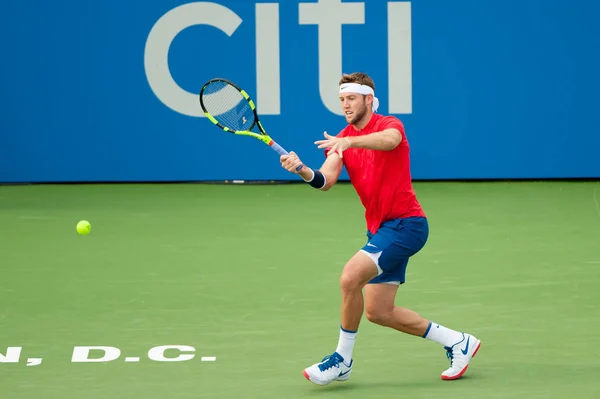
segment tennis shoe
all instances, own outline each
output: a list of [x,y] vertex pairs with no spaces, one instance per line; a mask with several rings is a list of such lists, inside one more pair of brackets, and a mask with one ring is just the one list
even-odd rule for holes
[[445,347],[447,356],[450,361],[450,367],[441,374],[441,378],[444,380],[455,380],[461,377],[466,371],[472,358],[476,355],[481,345],[481,341],[472,335],[463,333],[462,335],[463,339],[450,347]]
[[343,357],[339,353],[335,352],[331,355],[327,356],[319,363],[317,363],[305,369],[303,372],[304,377],[311,382],[318,385],[327,385],[334,381],[347,381],[352,370],[353,360],[347,365],[344,361]]

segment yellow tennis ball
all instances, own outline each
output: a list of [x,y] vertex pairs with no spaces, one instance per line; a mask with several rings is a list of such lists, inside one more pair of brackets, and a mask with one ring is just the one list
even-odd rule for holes
[[76,227],[77,231],[80,235],[88,235],[91,230],[91,225],[88,221],[84,220],[78,222]]

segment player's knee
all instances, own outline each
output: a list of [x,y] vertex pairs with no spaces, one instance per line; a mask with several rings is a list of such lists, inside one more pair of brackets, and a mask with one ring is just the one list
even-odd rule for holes
[[391,311],[381,308],[374,308],[372,309],[366,309],[365,314],[367,319],[371,322],[378,325],[387,326],[389,322],[391,315]]
[[359,252],[346,264],[340,278],[340,286],[343,292],[352,292],[361,290],[371,279],[377,276],[377,268],[370,258],[366,257]]
[[343,292],[352,292],[361,290],[362,287],[360,279],[356,274],[353,273],[343,272],[340,278],[340,287]]

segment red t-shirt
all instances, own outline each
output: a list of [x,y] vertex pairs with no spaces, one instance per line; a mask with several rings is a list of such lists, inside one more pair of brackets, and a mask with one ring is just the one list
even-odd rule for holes
[[365,216],[367,228],[371,233],[375,234],[382,223],[391,219],[415,216],[426,216],[413,190],[410,169],[409,147],[402,122],[394,116],[383,116],[379,114],[374,114],[364,129],[357,131],[353,125],[349,125],[340,132],[336,137],[344,137],[361,136],[391,128],[397,129],[402,135],[402,142],[392,151],[373,150],[360,148],[351,148],[343,152],[343,162],[352,183],[365,209]]

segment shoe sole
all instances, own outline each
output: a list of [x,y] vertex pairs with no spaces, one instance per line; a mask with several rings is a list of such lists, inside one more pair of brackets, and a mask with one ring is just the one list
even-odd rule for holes
[[322,383],[315,381],[311,380],[309,375],[306,370],[303,370],[303,374],[306,379],[310,382],[316,385],[322,386],[327,385],[329,385],[326,383]]
[[[467,370],[469,366],[469,364],[467,364],[457,375],[453,376],[446,376],[442,375],[440,379],[448,381],[459,379]],[[481,346],[481,341],[479,341],[479,342],[469,361],[474,358]]]
[[[317,385],[322,386],[328,385],[330,383],[321,383],[311,380],[309,375],[306,370],[303,370],[303,376],[310,382]],[[349,379],[350,373],[347,373],[341,378],[334,379],[332,382],[338,381],[341,382],[345,381]]]

